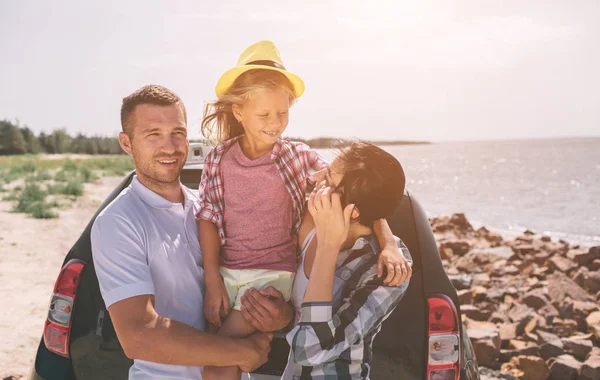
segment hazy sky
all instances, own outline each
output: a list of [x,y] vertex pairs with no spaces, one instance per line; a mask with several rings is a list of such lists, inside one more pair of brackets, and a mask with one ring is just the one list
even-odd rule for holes
[[307,90],[292,111],[286,136],[336,136],[381,139],[470,140],[600,135],[600,1],[484,1],[311,1],[114,1],[21,1],[0,0],[0,118],[19,119],[37,132],[63,126],[71,133],[114,135],[120,130],[119,111],[122,98],[141,86],[152,83],[165,85],[179,94],[187,105],[190,130],[198,130],[204,102],[214,98],[214,86],[221,73],[234,66],[240,53],[253,41],[272,39],[280,48],[286,67],[304,79]]

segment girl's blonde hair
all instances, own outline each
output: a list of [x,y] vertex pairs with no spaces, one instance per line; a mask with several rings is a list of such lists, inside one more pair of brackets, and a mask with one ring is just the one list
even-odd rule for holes
[[250,97],[252,92],[259,89],[269,89],[282,88],[289,94],[290,102],[290,107],[296,99],[293,86],[285,75],[277,71],[264,69],[254,69],[241,74],[223,96],[217,100],[206,104],[201,129],[203,136],[209,140],[218,143],[242,135],[244,131],[242,124],[235,118],[232,108],[234,104],[241,107]]

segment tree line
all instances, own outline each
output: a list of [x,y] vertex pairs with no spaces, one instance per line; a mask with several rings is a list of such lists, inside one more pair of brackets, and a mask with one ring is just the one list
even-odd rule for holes
[[18,121],[13,122],[5,119],[0,121],[0,155],[39,154],[39,153],[58,154],[65,153],[88,154],[92,155],[99,154],[120,154],[124,153],[121,148],[117,138],[101,137],[94,136],[90,137],[79,134],[73,137],[63,128],[56,129],[49,133],[42,132],[37,135],[27,126],[21,126]]

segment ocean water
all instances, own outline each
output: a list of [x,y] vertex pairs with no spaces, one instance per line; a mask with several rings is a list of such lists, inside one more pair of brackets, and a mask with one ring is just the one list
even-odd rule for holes
[[[464,212],[469,220],[476,226],[484,225],[507,235],[520,233],[526,228],[555,237],[582,244],[600,244],[600,138],[562,139],[478,142],[443,143],[409,146],[387,146],[383,148],[398,158],[406,173],[408,190],[417,197],[429,216],[447,215],[457,212]],[[323,149],[322,154],[330,160],[335,152]]]

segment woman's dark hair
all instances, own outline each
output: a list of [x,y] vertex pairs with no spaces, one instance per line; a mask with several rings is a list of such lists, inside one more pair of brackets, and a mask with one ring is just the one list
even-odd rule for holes
[[343,165],[343,177],[335,190],[341,192],[342,206],[353,204],[358,208],[359,216],[356,220],[363,225],[372,227],[374,221],[380,219],[388,217],[393,214],[403,195],[405,187],[405,176],[402,166],[395,157],[375,145],[365,142],[353,142],[350,146],[340,151],[338,157]]

